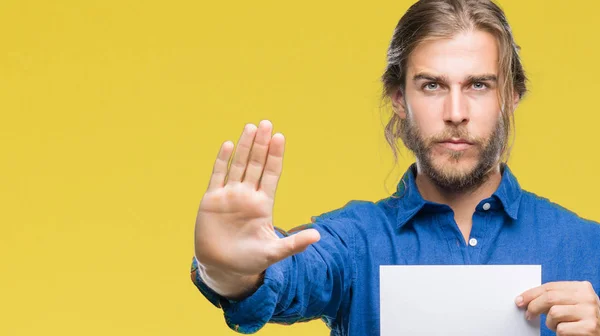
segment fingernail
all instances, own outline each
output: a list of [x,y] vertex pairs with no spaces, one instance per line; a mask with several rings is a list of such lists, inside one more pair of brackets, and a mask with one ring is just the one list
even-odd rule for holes
[[531,320],[532,317],[530,313],[528,312],[526,312],[526,316],[525,314],[527,320]]
[[515,302],[519,307],[523,302],[523,298],[522,296],[518,296],[517,298],[516,296]]

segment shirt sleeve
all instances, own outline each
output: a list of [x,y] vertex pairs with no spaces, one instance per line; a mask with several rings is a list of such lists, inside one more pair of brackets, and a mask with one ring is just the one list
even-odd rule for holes
[[289,324],[322,318],[331,326],[339,316],[340,311],[346,311],[349,304],[349,293],[354,277],[354,262],[351,254],[353,241],[352,235],[348,235],[349,220],[341,218],[334,219],[325,214],[318,217],[313,217],[311,224],[303,225],[288,232],[277,229],[277,234],[281,237],[296,233],[302,229],[313,228],[320,232],[321,238],[317,243],[311,245],[304,251],[272,265],[266,269],[263,283],[252,295],[240,301],[229,300],[219,295],[203,283],[199,275],[197,260],[193,259],[191,273],[192,281],[203,295],[215,306],[223,309],[226,323],[232,330],[246,334],[254,333],[263,327],[267,322]]

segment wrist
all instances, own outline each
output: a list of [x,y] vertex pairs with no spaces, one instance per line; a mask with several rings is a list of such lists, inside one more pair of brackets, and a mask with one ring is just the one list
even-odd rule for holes
[[201,279],[206,285],[220,295],[230,300],[239,301],[253,294],[263,283],[265,271],[254,275],[241,275],[223,271],[219,269],[209,268],[203,266],[199,264],[198,270]]

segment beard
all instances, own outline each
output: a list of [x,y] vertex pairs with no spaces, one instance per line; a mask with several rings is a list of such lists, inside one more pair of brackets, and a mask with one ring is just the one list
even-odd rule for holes
[[[448,126],[443,132],[424,139],[419,129],[410,116],[400,126],[401,137],[405,145],[417,158],[421,172],[442,190],[451,193],[461,193],[473,191],[483,184],[487,179],[490,173],[497,164],[506,142],[504,119],[499,118],[493,132],[487,139],[470,136],[466,128],[459,126]],[[471,168],[461,168],[458,164],[467,151],[458,151],[449,149],[443,150],[448,157],[449,163],[435,164],[434,159],[434,145],[453,137],[464,139],[473,145],[477,151],[476,164]]]

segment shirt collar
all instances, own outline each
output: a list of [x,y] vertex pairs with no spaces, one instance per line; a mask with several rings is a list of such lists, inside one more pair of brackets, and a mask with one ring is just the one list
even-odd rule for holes
[[501,182],[498,188],[494,193],[492,197],[497,198],[502,203],[504,210],[508,216],[515,220],[517,219],[521,196],[522,196],[522,190],[516,178],[506,164],[502,164],[501,168],[502,170],[502,177]]
[[[416,164],[412,164],[405,173],[399,182],[396,191],[391,197],[398,200],[398,227],[399,229],[427,205],[434,209],[441,206],[435,203],[424,200],[417,187],[416,182]],[[516,178],[507,165],[503,163],[501,166],[502,178],[499,186],[492,196],[497,199],[501,203],[506,214],[515,221],[517,218],[522,190]]]

